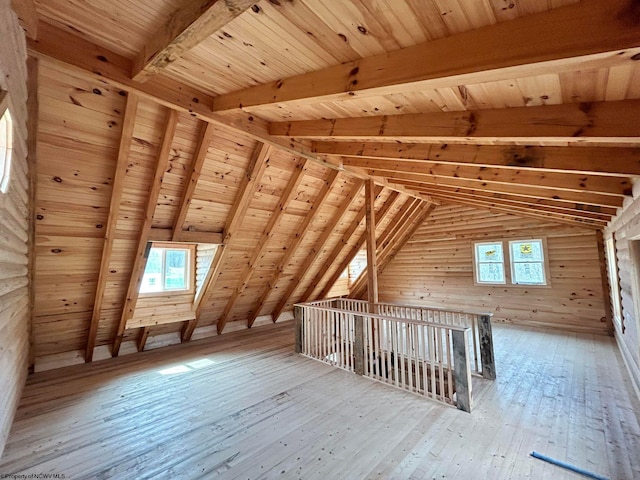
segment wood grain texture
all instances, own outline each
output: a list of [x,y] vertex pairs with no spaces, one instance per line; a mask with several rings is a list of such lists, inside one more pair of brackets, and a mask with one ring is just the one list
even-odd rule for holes
[[[640,447],[639,404],[611,337],[495,325],[497,381],[472,378],[476,413],[471,415],[294,354],[294,324],[287,322],[182,345],[31,376],[26,387],[0,468],[4,472],[26,474],[35,471],[62,473],[71,478],[130,477],[167,474],[184,479],[211,478],[405,478],[428,479],[443,475],[447,478],[550,478],[568,480],[576,475],[528,456],[534,449],[610,478],[631,479],[640,475],[637,452]],[[160,374],[181,365],[186,373]],[[184,397],[190,398],[190,408],[184,408]]]
[[[33,156],[28,160],[27,146],[35,144],[34,130],[28,131],[27,126],[28,119],[27,100],[35,92],[27,90],[27,57],[24,36],[8,0],[1,0],[0,5],[0,29],[3,39],[0,43],[0,90],[6,92],[6,103],[13,121],[13,144],[7,147],[11,149],[9,179],[6,192],[0,192],[0,286],[0,394],[0,457],[3,451],[28,372],[31,353],[30,336],[32,317],[30,294],[32,276],[28,268],[31,264],[33,251],[28,242],[32,239],[30,215],[33,208],[29,184],[33,184]],[[5,158],[5,145],[2,145],[0,155]],[[29,83],[32,88],[37,79],[31,78]]]
[[[504,322],[606,334],[607,330],[595,232],[578,227],[557,226],[512,215],[492,213],[470,207],[438,206],[379,276],[381,300],[441,306],[454,304],[462,308],[486,310],[493,312],[493,322]],[[486,241],[518,238],[522,239],[546,237],[548,247],[547,256],[550,268],[549,287],[501,286],[474,286],[472,251],[474,241]]]

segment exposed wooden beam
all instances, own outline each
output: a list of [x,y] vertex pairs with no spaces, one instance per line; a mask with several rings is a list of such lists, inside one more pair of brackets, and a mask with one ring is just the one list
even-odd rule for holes
[[562,142],[597,143],[608,142],[636,145],[640,144],[640,125],[634,119],[640,118],[640,100],[566,104],[494,109],[371,117],[341,118],[271,123],[270,133],[275,136],[306,138],[354,140],[414,140],[445,143],[471,139],[476,143],[483,141],[493,144],[498,142],[529,141],[541,144],[548,142]]
[[429,189],[436,195],[447,196],[474,201],[482,202],[509,207],[545,212],[563,214],[578,218],[609,221],[613,215],[593,212],[565,207],[562,208],[540,204],[534,205],[522,202],[514,201],[502,198],[496,198],[465,193],[461,191],[456,192],[446,191],[440,191]]
[[581,192],[604,193],[614,195],[631,195],[632,184],[630,178],[576,173],[563,173],[526,169],[508,169],[432,162],[394,161],[359,158],[344,158],[345,168],[354,167],[364,168],[368,171],[375,171],[379,175],[402,173],[433,176],[441,178],[457,178],[490,181],[500,183],[526,185]]
[[[263,291],[248,317],[248,327],[250,328],[255,321],[261,309],[270,295],[274,290],[278,282],[308,231],[314,220],[317,216],[336,183],[339,177],[339,171],[331,170],[323,186],[311,206],[310,210],[305,216],[300,226],[297,228],[296,233],[287,246],[285,253],[274,273],[272,277]],[[277,320],[277,316],[273,316],[273,322]]]
[[508,206],[504,206],[495,202],[486,202],[474,200],[469,200],[451,196],[437,195],[436,198],[440,199],[443,203],[462,204],[497,212],[506,213],[522,217],[540,219],[558,223],[562,223],[594,229],[600,229],[605,227],[608,222],[604,221],[585,219],[571,216],[528,209],[522,209]]
[[[229,213],[225,227],[223,240],[224,246],[221,251],[216,265],[212,267],[212,275],[209,275],[202,289],[202,295],[196,308],[196,319],[192,331],[201,317],[204,308],[209,297],[213,291],[217,280],[219,276],[219,272],[230,250],[230,245],[235,239],[246,214],[251,200],[266,168],[271,148],[269,145],[258,142],[249,161],[246,174],[243,178],[238,190],[234,203]],[[218,334],[221,334],[224,327],[217,326]]]
[[144,221],[140,229],[139,238],[126,296],[112,349],[112,356],[118,356],[124,333],[128,320],[133,316],[139,295],[139,292],[150,247],[148,238],[165,174],[169,163],[170,151],[177,126],[179,114],[176,110],[169,110],[166,118],[161,146],[158,152],[155,174],[150,187],[144,217]]
[[160,242],[196,243],[218,244],[222,244],[223,240],[223,233],[217,232],[207,232],[192,230],[184,230],[177,232],[171,229],[152,228],[149,234],[149,241]]
[[[395,182],[411,186],[416,184],[433,185],[444,185],[454,187],[464,187],[474,189],[480,189],[492,192],[534,197],[544,198],[602,206],[621,207],[623,202],[623,196],[586,192],[578,192],[545,187],[503,183],[469,178],[452,178],[438,177],[434,175],[423,175],[392,172],[386,175]],[[377,176],[380,172],[373,170],[368,170]],[[428,191],[423,188],[424,193]]]
[[97,80],[127,92],[137,93],[141,98],[193,116],[202,120],[248,136],[254,139],[280,148],[288,152],[299,155],[333,169],[340,169],[339,161],[333,162],[320,159],[311,150],[310,143],[293,139],[280,139],[269,136],[267,122],[251,114],[225,115],[216,114],[210,109],[214,98],[197,89],[163,76],[157,76],[144,83],[137,82],[131,79],[132,61],[124,57],[50,24],[40,21],[38,25],[38,40],[27,39],[28,53],[47,62],[63,67],[79,77],[93,81]]
[[[308,253],[303,263],[299,268],[289,283],[287,288],[281,296],[272,313],[272,318],[274,322],[278,319],[284,308],[306,274],[320,254],[328,240],[334,232],[336,227],[340,224],[345,214],[347,213],[362,189],[363,183],[359,180],[355,184],[340,207],[335,213],[324,229],[322,233]],[[286,268],[285,264],[282,268]]]
[[149,44],[145,45],[135,62],[132,76],[134,80],[143,82],[173,63],[188,51],[222,28],[254,4],[256,0],[190,0],[178,8],[164,25],[151,38]]
[[437,206],[434,204],[430,204],[426,205],[422,204],[416,213],[399,231],[399,237],[397,241],[390,243],[387,251],[385,252],[384,257],[379,266],[379,273],[382,273],[386,267],[409,240]]
[[25,32],[25,36],[30,39],[36,39],[38,34],[38,24],[39,18],[34,0],[11,0],[11,7],[18,17],[21,26]]
[[258,246],[255,248],[249,261],[242,271],[240,280],[226,304],[222,314],[218,321],[218,329],[223,330],[228,320],[230,314],[238,299],[242,294],[248,285],[254,273],[256,264],[264,253],[280,222],[290,203],[298,193],[298,189],[303,177],[307,170],[306,159],[299,160],[276,209],[272,214],[258,241]]
[[[445,162],[460,165],[475,165],[479,167],[498,167],[508,169],[543,169],[547,171],[622,176],[640,175],[640,148],[587,146],[571,146],[567,147],[498,145],[446,144],[360,142],[312,142],[312,150],[319,154],[327,154],[351,157],[390,160],[416,160],[416,168],[421,168],[421,161],[434,162]],[[344,157],[343,162],[350,165],[350,160]]]
[[480,189],[434,185],[428,185],[413,183],[410,187],[423,190],[427,192],[442,193],[456,196],[458,195],[482,199],[492,201],[499,201],[506,200],[522,206],[529,207],[547,206],[564,210],[580,212],[588,212],[600,214],[611,217],[617,215],[617,208],[591,205],[587,204],[567,202],[563,201],[536,197],[490,192]]
[[320,102],[418,91],[526,77],[544,73],[558,73],[583,67],[597,68],[625,63],[639,51],[640,40],[636,0],[584,0],[578,3],[523,17],[371,57],[276,81],[217,97],[214,101],[214,111],[221,111],[291,102]]
[[[339,256],[363,221],[366,213],[364,203],[351,222],[349,226],[342,235],[329,254],[327,258],[335,261]],[[322,284],[323,279],[329,274],[329,268],[320,268],[320,269],[305,291],[300,297],[300,302],[304,302],[308,300],[318,286]],[[380,195],[383,189],[379,185],[376,188],[376,196]],[[282,306],[282,310],[293,293],[294,289],[291,294]],[[320,250],[316,254],[317,257],[323,250]]]
[[[363,231],[360,237],[348,252],[339,266],[334,272],[325,285],[320,294],[320,298],[325,298],[341,274],[348,266],[356,255],[363,247],[367,238],[367,232]],[[376,229],[400,195],[396,192],[392,192],[389,197],[378,211],[375,212],[376,224]],[[311,285],[309,296],[316,289],[317,285]],[[302,301],[308,300],[306,291]],[[336,261],[337,257],[331,257],[330,262]],[[356,228],[361,223],[361,219],[356,225]],[[365,212],[363,216],[366,215],[366,205],[364,205]],[[348,240],[344,243],[344,247],[348,244]],[[342,244],[340,250],[342,252]]]
[[144,351],[145,346],[150,332],[150,328],[149,326],[145,326],[140,329],[140,330],[137,341],[137,350],[140,352]]
[[[384,258],[384,252],[388,243],[393,240],[393,237],[410,218],[414,211],[422,202],[413,198],[409,198],[404,204],[379,237],[376,242],[378,253],[377,257],[380,263]],[[368,265],[353,283],[349,286],[349,297],[354,298],[359,298],[367,284],[366,280],[368,271]]]
[[[174,236],[177,237],[179,233],[183,231],[184,224],[193,196],[198,181],[201,174],[202,168],[207,155],[208,149],[213,137],[215,130],[215,125],[211,123],[203,123],[202,128],[189,173],[189,176],[186,182],[178,213],[175,218],[173,228]],[[174,237],[173,241],[178,241]]]
[[365,223],[367,262],[367,271],[368,301],[372,306],[378,303],[377,261],[376,238],[375,198],[373,181],[368,179],[365,183]]
[[130,150],[137,113],[139,100],[137,94],[128,94],[123,119],[118,154],[113,181],[108,217],[104,236],[101,260],[91,320],[88,333],[85,354],[85,362],[92,362],[97,333],[101,317],[104,296],[109,274],[109,269],[118,220],[118,216],[122,197]]

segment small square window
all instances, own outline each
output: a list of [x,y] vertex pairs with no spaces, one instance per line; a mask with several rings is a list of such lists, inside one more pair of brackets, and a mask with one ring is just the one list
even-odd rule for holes
[[544,258],[542,241],[538,239],[533,240],[519,241],[509,241],[510,247],[512,278],[512,283],[524,285],[546,285],[546,278],[544,264]]
[[486,243],[475,243],[475,262],[476,282],[482,284],[505,284],[505,275],[504,258],[502,242],[490,242]]

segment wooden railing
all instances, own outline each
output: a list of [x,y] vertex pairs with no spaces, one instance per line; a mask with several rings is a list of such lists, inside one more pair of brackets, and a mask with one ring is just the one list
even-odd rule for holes
[[492,313],[465,311],[432,307],[394,304],[390,303],[376,303],[372,305],[366,301],[343,298],[319,300],[323,305],[355,312],[375,313],[395,318],[411,320],[416,320],[445,325],[471,327],[471,333],[469,337],[471,356],[471,370],[473,374],[480,375],[484,378],[492,380],[496,379],[491,322]]
[[466,411],[471,411],[471,361],[472,329],[469,325],[429,321],[425,318],[412,318],[418,314],[396,311],[384,304],[376,304],[372,307],[379,313],[369,312],[369,303],[342,299],[332,299],[295,305],[296,329],[296,352],[340,368],[452,405]]

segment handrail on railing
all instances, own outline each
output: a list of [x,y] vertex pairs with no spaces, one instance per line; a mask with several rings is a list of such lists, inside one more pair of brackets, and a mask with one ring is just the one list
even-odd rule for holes
[[492,313],[470,310],[470,311],[418,305],[405,305],[390,303],[376,303],[372,305],[375,312],[370,312],[372,304],[367,301],[338,297],[305,303],[301,305],[312,306],[319,306],[343,309],[353,312],[374,313],[397,318],[431,322],[439,324],[465,326],[470,327],[472,331],[469,337],[471,354],[471,370],[474,375],[480,375],[486,379],[495,380],[496,376],[491,321]]
[[[471,371],[470,352],[478,346],[475,333],[483,321],[472,321],[480,314],[423,307],[374,304],[346,299],[326,299],[295,305],[296,331],[296,351],[310,357],[373,379],[450,404],[455,404],[460,410],[471,411]],[[482,354],[482,374],[494,372],[491,347],[491,365],[485,364],[487,355]],[[486,315],[490,335],[490,315]],[[477,354],[475,364],[477,373]]]

